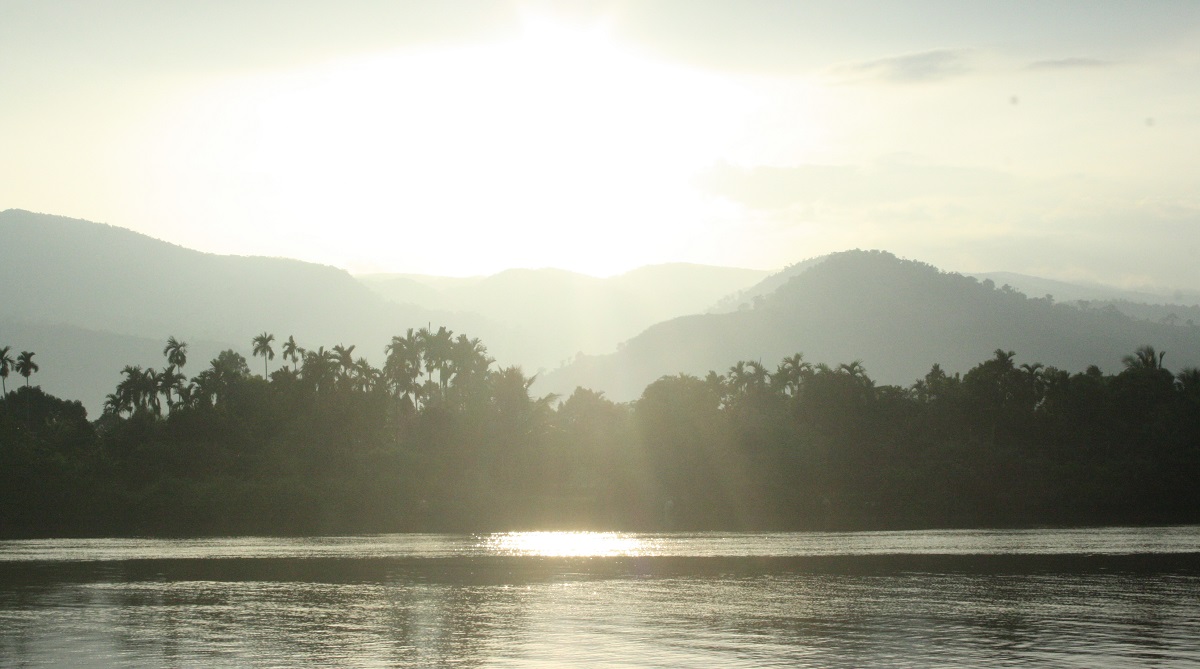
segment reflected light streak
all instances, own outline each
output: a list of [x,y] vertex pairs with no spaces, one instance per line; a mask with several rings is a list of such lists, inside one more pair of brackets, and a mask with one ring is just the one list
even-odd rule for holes
[[513,532],[488,535],[482,542],[483,547],[491,553],[502,555],[542,556],[549,557],[586,557],[633,556],[644,555],[652,548],[649,542],[631,535],[611,532],[562,531],[556,532],[539,531],[535,532]]

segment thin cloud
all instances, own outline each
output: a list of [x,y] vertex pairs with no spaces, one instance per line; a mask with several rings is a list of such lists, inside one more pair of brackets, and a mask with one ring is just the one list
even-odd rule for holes
[[857,207],[876,206],[930,198],[956,200],[1010,196],[1018,185],[1012,176],[1001,172],[979,168],[935,165],[881,164],[866,169],[845,165],[802,165],[790,167],[773,167],[761,166],[745,169],[722,163],[715,166],[698,180],[700,186],[709,192],[758,210],[779,210],[801,205],[823,203]]
[[834,68],[833,73],[840,78],[855,81],[880,81],[899,84],[924,83],[943,80],[968,73],[971,69],[969,65],[969,51],[962,49],[938,49],[933,50],[841,65]]
[[1042,60],[1034,62],[1028,65],[1026,69],[1033,70],[1065,70],[1088,69],[1098,69],[1112,67],[1116,63],[1099,59],[1079,57],[1071,57],[1073,58],[1052,59]]

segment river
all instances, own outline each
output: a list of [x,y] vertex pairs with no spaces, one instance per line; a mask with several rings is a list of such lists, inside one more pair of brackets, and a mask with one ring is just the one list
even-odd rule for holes
[[1200,667],[1200,527],[1122,529],[725,534],[507,533],[484,535],[389,535],[307,538],[107,539],[0,541],[0,667],[196,667],[872,667]]

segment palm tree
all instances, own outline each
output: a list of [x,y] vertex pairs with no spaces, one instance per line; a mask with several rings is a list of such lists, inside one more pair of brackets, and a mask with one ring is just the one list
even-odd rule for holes
[[354,389],[360,392],[368,392],[374,388],[377,381],[382,378],[382,372],[372,367],[368,361],[363,357],[359,357],[353,367],[353,385]]
[[804,361],[802,353],[796,353],[791,356],[785,357],[779,365],[776,373],[771,380],[788,395],[792,397],[798,397],[805,378],[812,374],[812,365]]
[[727,373],[728,381],[729,386],[737,393],[743,393],[749,384],[749,378],[746,361],[738,361],[734,366],[730,367]]
[[294,336],[290,335],[287,340],[283,345],[282,352],[283,359],[291,361],[292,365],[296,365],[299,360],[305,353],[304,349],[298,346],[294,339]]
[[422,347],[423,341],[420,335],[409,327],[405,336],[393,336],[390,343],[385,347],[386,360],[384,370],[388,384],[398,396],[407,397],[412,401],[412,396],[418,389],[417,379],[421,372]]
[[39,367],[33,360],[34,352],[24,351],[17,357],[15,369],[26,379],[26,386],[29,387],[29,379],[32,374],[39,371]]
[[755,392],[761,392],[767,385],[770,376],[768,371],[764,365],[758,361],[750,361],[746,363],[746,379],[748,387]]
[[118,416],[124,412],[132,413],[132,406],[127,402],[126,398],[122,397],[119,393],[111,393],[106,396],[103,411],[107,414]]
[[9,377],[10,370],[15,363],[15,361],[10,354],[10,346],[0,347],[0,396],[7,395],[5,380]]
[[335,369],[336,381],[339,385],[348,381],[351,377],[354,367],[354,359],[352,354],[357,345],[351,345],[348,347],[339,344],[332,347],[330,353]]
[[440,389],[444,392],[449,380],[448,371],[453,340],[453,332],[441,325],[436,333],[432,332],[427,328],[421,330],[419,334],[423,339],[425,358],[425,368],[431,380],[433,370],[439,371],[439,381]]
[[301,378],[316,392],[324,392],[328,391],[335,377],[337,360],[333,351],[326,351],[322,345],[315,351],[306,351],[303,356],[300,371]]
[[1034,409],[1041,405],[1044,399],[1046,384],[1044,376],[1044,370],[1045,366],[1040,362],[1020,364],[1019,369],[1022,371],[1028,385],[1025,390],[1028,395],[1025,399],[1028,403],[1027,409]]
[[157,370],[148,367],[143,373],[143,394],[147,407],[157,416],[161,416],[161,404],[159,400],[159,394],[162,377]]
[[260,355],[264,357],[264,378],[268,377],[268,360],[273,360],[275,353],[271,345],[275,338],[273,334],[264,332],[252,339],[253,348],[252,355],[256,357]]
[[1200,368],[1192,367],[1187,367],[1180,371],[1176,376],[1176,384],[1178,389],[1186,395],[1192,395],[1200,397]]
[[717,374],[715,370],[710,370],[704,379],[705,385],[712,395],[718,399],[718,407],[726,408],[731,405],[731,398],[728,392],[729,388],[729,383],[725,376]]
[[421,360],[420,346],[421,340],[411,327],[405,336],[393,336],[390,343],[385,347],[386,358],[383,370],[387,385],[397,398],[402,398],[409,406],[416,407],[415,395],[418,389],[417,380],[420,374]]
[[179,402],[172,401],[173,392],[182,399],[180,392],[183,388],[183,383],[187,378],[178,371],[174,365],[169,365],[162,373],[158,375],[158,391],[165,396],[169,410],[173,410]]
[[874,382],[867,374],[865,368],[860,360],[855,360],[849,363],[843,363],[838,366],[835,373],[838,377],[844,377],[850,382],[853,389],[851,397],[861,405],[874,400]]
[[1136,350],[1135,355],[1129,356],[1124,356],[1122,360],[1127,369],[1145,369],[1154,370],[1163,369],[1162,362],[1166,352],[1157,352],[1153,346],[1145,345],[1140,347]]
[[220,391],[217,372],[212,368],[203,370],[192,379],[185,393],[193,406],[202,406],[211,407],[216,401]]
[[118,384],[111,403],[114,413],[119,415],[121,411],[128,410],[131,414],[146,407],[146,398],[147,386],[145,373],[141,367],[126,365],[120,373],[125,377]]
[[177,340],[174,336],[170,336],[163,350],[163,355],[166,356],[168,364],[180,369],[187,363],[187,343]]
[[455,385],[460,385],[485,376],[494,359],[487,355],[487,349],[479,338],[469,338],[465,335],[460,334],[450,345],[450,364],[452,372],[452,378]]
[[512,411],[514,414],[518,413],[533,401],[529,394],[529,390],[536,379],[536,375],[526,378],[520,366],[511,366],[496,371],[490,377],[493,402],[501,411]]
[[855,360],[849,363],[843,363],[839,365],[837,369],[838,373],[847,374],[857,382],[863,385],[871,385],[872,383],[866,373],[865,368],[860,360]]

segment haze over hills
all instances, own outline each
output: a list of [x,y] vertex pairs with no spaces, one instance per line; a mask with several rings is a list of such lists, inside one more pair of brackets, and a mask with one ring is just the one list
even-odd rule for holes
[[427,310],[390,308],[343,270],[282,258],[223,256],[194,251],[117,227],[66,218],[12,210],[0,213],[0,231],[8,244],[23,251],[3,263],[0,276],[12,289],[0,309],[2,316],[34,322],[71,324],[122,334],[165,338],[168,334],[236,342],[267,329],[277,333],[292,333],[308,341],[335,342],[376,334],[380,321],[406,317],[412,322],[428,320]]
[[825,260],[825,256],[820,256],[795,263],[777,272],[770,274],[757,283],[733,293],[724,296],[705,311],[709,313],[727,313],[753,307],[794,277],[799,275],[811,267]]
[[1110,308],[1138,319],[1160,322],[1167,324],[1200,324],[1200,292],[1175,289],[1165,290],[1126,290],[1095,284],[1078,284],[1007,272],[992,272],[971,275],[981,280],[990,280],[997,286],[1009,285],[1029,296],[1050,296],[1056,301],[1070,303],[1084,309],[1103,309]]
[[[370,288],[341,269],[288,259],[215,255],[191,250],[114,226],[18,210],[0,211],[0,235],[8,248],[21,249],[0,263],[0,279],[8,289],[0,307],[0,344],[35,352],[41,369],[32,381],[54,395],[82,401],[92,417],[98,414],[103,397],[114,389],[124,365],[163,366],[162,347],[168,335],[188,341],[191,349],[185,374],[194,375],[221,350],[230,347],[251,359],[250,338],[265,330],[276,335],[276,352],[290,334],[304,347],[356,345],[355,354],[379,365],[390,336],[429,325],[482,339],[499,366],[522,365],[531,373],[556,365],[578,352],[603,353],[658,320],[704,308],[717,298],[759,279],[766,272],[684,265],[650,267],[608,280],[556,270],[515,270],[480,279],[376,277]],[[427,293],[419,299],[384,300],[378,293],[406,285]]]
[[611,278],[599,278],[557,269],[512,269],[490,276],[458,279],[388,274],[365,275],[358,278],[382,296],[397,303],[480,314],[489,321],[504,325],[518,333],[523,346],[517,356],[531,373],[541,368],[554,367],[579,353],[600,354],[614,351],[618,344],[658,322],[686,314],[701,313],[724,296],[758,282],[768,275],[767,271],[680,263],[646,266]]
[[988,272],[971,274],[980,280],[991,280],[995,285],[1000,286],[1007,284],[1031,297],[1041,297],[1049,294],[1057,301],[1120,302],[1172,306],[1177,305],[1195,305],[1200,302],[1200,292],[1177,289],[1144,289],[1138,290],[1122,289],[1099,284],[1074,283],[1009,272]]
[[341,343],[358,345],[355,353],[379,362],[389,336],[433,321],[468,331],[479,328],[479,318],[387,303],[340,269],[287,259],[214,255],[191,250],[113,226],[17,210],[0,211],[0,235],[8,249],[20,249],[0,262],[0,279],[7,288],[0,308],[3,344],[35,352],[41,369],[33,380],[52,394],[83,401],[92,416],[120,378],[119,371],[125,364],[164,366],[161,350],[168,335],[188,341],[192,348],[186,373],[193,376],[222,348],[233,348],[250,358],[250,339],[264,330],[276,334],[278,347],[290,334],[304,347],[330,346]]
[[[162,346],[170,334],[190,342],[188,377],[196,374],[223,348],[234,348],[260,367],[250,354],[250,338],[263,331],[276,334],[276,351],[290,334],[304,347],[356,344],[355,354],[380,365],[387,340],[412,328],[441,325],[483,341],[499,366],[521,365],[531,374],[586,354],[538,378],[533,393],[570,393],[578,385],[605,391],[611,399],[635,399],[648,383],[665,374],[723,371],[739,360],[759,360],[773,367],[781,357],[802,351],[808,360],[833,364],[860,359],[879,383],[910,384],[938,361],[950,372],[964,371],[1000,348],[1017,351],[1018,362],[1041,362],[1074,371],[1094,362],[1111,371],[1140,344],[1151,344],[1168,353],[1166,364],[1174,369],[1199,363],[1200,328],[1188,326],[1196,307],[1094,302],[1084,309],[1022,294],[879,252],[849,252],[807,260],[770,275],[760,271],[682,264],[650,266],[605,280],[560,270],[515,270],[469,279],[404,275],[354,277],[337,268],[278,258],[221,256],[194,251],[112,226],[17,210],[0,211],[0,234],[12,252],[0,266],[7,295],[0,305],[0,344],[37,352],[41,370],[32,380],[54,395],[81,400],[94,417],[126,364],[163,367]],[[1117,307],[1151,321],[1162,320],[1156,309],[1175,308],[1177,317],[1158,324],[1120,314]],[[1053,292],[1067,296],[1073,284],[1060,284]],[[24,380],[12,376],[10,389]],[[1121,297],[1115,290],[1098,296]]]
[[1121,358],[1145,343],[1167,352],[1166,364],[1172,369],[1200,365],[1200,328],[1140,321],[1113,310],[1086,310],[1040,298],[1031,299],[1012,288],[1002,288],[878,251],[852,251],[834,254],[808,266],[746,310],[683,317],[659,324],[627,342],[616,354],[583,358],[546,376],[538,388],[544,392],[570,393],[577,385],[604,391],[614,400],[634,399],[647,384],[662,376],[683,372],[703,376],[709,369],[723,373],[739,360],[758,360],[772,368],[784,357],[800,351],[809,362],[835,364],[860,360],[877,383],[909,385],[938,363],[949,372],[965,372],[1000,348],[1017,352],[1018,363],[1039,362],[1075,372],[1095,363],[1107,371],[1119,370]]

